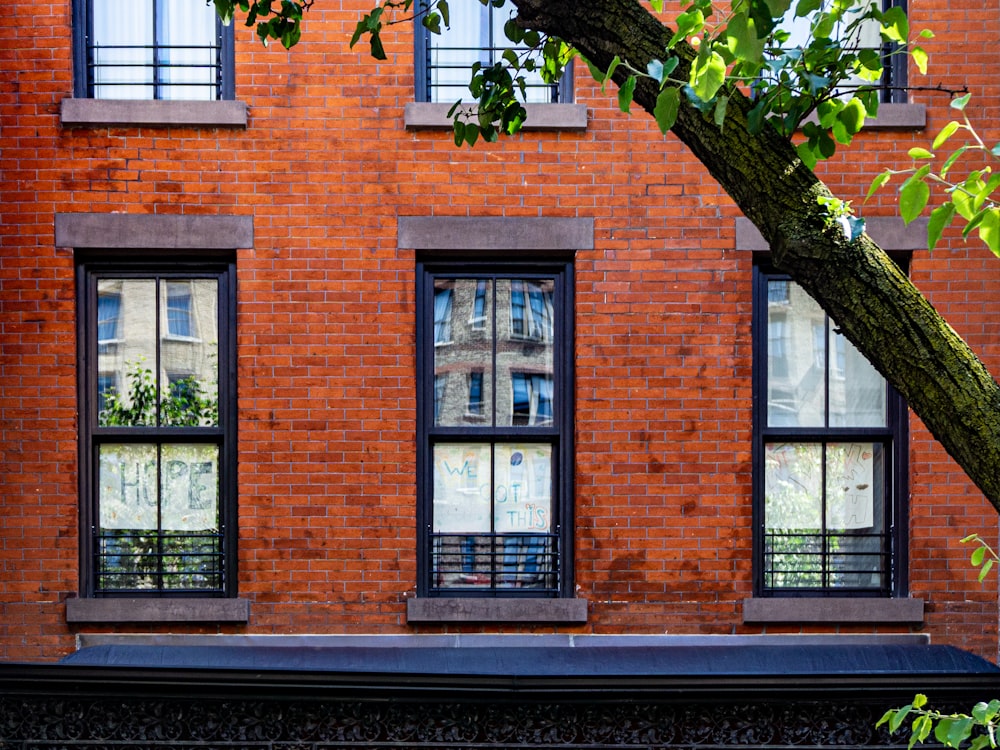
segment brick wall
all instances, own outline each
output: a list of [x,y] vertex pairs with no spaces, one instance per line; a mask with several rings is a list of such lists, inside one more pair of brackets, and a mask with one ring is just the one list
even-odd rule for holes
[[[412,30],[405,26],[387,33],[388,62],[376,62],[346,45],[365,2],[315,3],[298,48],[260,47],[249,30],[237,28],[237,97],[250,105],[248,128],[62,127],[58,103],[72,93],[69,3],[18,1],[0,31],[0,101],[3,157],[0,184],[0,416],[3,467],[0,488],[0,659],[51,659],[73,649],[75,633],[116,628],[66,625],[63,602],[78,591],[77,398],[73,252],[54,246],[53,216],[61,211],[253,216],[254,247],[238,254],[239,468],[239,592],[252,603],[247,626],[122,625],[129,632],[366,633],[443,632],[456,626],[406,625],[405,603],[415,590],[415,253],[395,247],[397,216],[592,217],[596,247],[576,255],[576,584],[589,603],[589,623],[565,631],[611,633],[895,632],[908,626],[744,626],[740,601],[751,594],[751,253],[734,249],[735,206],[673,137],[662,138],[648,117],[624,115],[579,72],[576,101],[587,105],[590,119],[586,132],[526,133],[494,145],[456,150],[447,131],[405,131],[402,108],[412,97]],[[915,419],[911,420],[910,595],[925,598],[927,634],[995,658],[997,629],[997,583],[978,584],[958,538],[977,531],[996,542],[997,515]],[[1000,36],[1000,17],[971,0],[912,2],[913,27],[933,26],[931,84],[972,89],[971,115],[995,143],[1000,112],[993,41]],[[1000,261],[950,231],[946,248],[914,254],[910,275],[995,372],[1000,371]],[[870,133],[819,171],[838,195],[860,206],[869,181],[887,165],[906,166],[905,149],[926,144],[949,118],[946,94],[918,90],[910,99],[929,106],[926,131]],[[893,215],[890,191],[883,191],[862,208],[868,216]],[[543,632],[556,627],[468,626],[464,629]]]

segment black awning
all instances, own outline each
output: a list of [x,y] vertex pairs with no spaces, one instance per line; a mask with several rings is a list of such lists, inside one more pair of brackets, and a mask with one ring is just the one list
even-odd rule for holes
[[503,646],[499,640],[496,646],[457,647],[343,647],[140,645],[101,645],[84,648],[63,659],[62,664],[95,667],[325,673],[329,675],[358,674],[468,676],[503,678],[570,678],[717,677],[822,677],[936,675],[1000,675],[1000,668],[979,657],[951,646],[895,644],[713,645],[572,647],[558,646]]

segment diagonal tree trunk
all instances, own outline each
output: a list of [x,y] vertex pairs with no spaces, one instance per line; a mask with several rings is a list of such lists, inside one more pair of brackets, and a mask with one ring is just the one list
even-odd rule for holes
[[[828,313],[843,333],[906,398],[909,405],[1000,513],[1000,387],[972,351],[889,258],[867,235],[850,243],[816,200],[832,193],[799,159],[792,145],[771,128],[755,136],[747,128],[748,100],[736,91],[729,101],[724,130],[684,100],[673,133],[684,142],[769,242],[776,266],[791,275]],[[634,0],[514,0],[522,25],[566,40],[601,69],[607,69],[615,55],[642,71],[651,59],[662,59],[672,32]],[[633,100],[652,115],[659,89],[653,81],[640,78]],[[685,79],[693,50],[682,48],[682,61],[673,75]],[[619,85],[628,74],[620,67],[613,77]]]

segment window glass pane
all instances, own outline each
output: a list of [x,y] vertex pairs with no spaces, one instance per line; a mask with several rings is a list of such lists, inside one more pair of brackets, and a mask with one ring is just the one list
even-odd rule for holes
[[[156,424],[156,380],[153,374],[156,364],[156,282],[151,280],[100,279],[98,283],[97,355],[99,376],[97,386],[101,391],[95,395],[100,406],[98,421],[101,426],[132,426]],[[117,321],[114,325],[114,338],[103,339],[102,334],[111,334],[110,316],[114,305],[109,300],[117,298]]]
[[98,587],[102,589],[215,589],[221,587],[221,542],[219,534],[219,450],[217,445],[185,444],[166,444],[157,449],[155,444],[104,444],[99,447],[98,532]]
[[818,304],[797,285],[784,280],[772,280],[768,282],[767,419],[768,426],[825,426],[825,380],[826,358],[823,335],[817,337],[813,330],[817,327],[821,334],[826,331],[826,316]]
[[841,333],[836,333],[831,322],[830,329],[831,344],[829,397],[830,427],[883,427],[887,425],[887,390],[885,381],[863,355]]
[[841,530],[850,529],[866,529],[879,532],[883,530],[882,506],[883,488],[883,450],[881,445],[869,443],[831,443],[826,445],[826,485],[827,499],[826,522],[828,528]]
[[498,331],[497,354],[497,425],[546,426],[552,424],[555,393],[553,383],[554,335],[553,280],[515,280],[497,281],[497,317],[508,324]]
[[785,443],[765,445],[765,526],[769,529],[822,529],[822,446],[818,444]]
[[213,426],[218,424],[218,282],[214,279],[180,280],[161,281],[161,316],[160,361],[161,423],[172,426]]
[[434,474],[433,517],[432,527],[434,532],[492,532],[490,487],[492,483],[490,474],[491,446],[485,443],[462,443],[458,444],[438,444],[433,447]]
[[157,31],[160,47],[160,78],[163,85],[160,91],[160,99],[208,100],[216,98],[216,68],[218,52],[216,38],[216,17],[214,5],[203,0],[171,0],[160,3],[160,11],[157,18]]
[[493,373],[493,282],[488,280],[464,279],[437,279],[435,283],[433,309],[434,318],[435,424],[441,426],[459,426],[465,424],[492,424]]
[[495,447],[494,464],[494,527],[497,532],[547,532],[551,530],[552,517],[551,502],[552,446],[547,444],[499,444]]
[[153,0],[92,0],[93,42],[93,66],[94,97],[109,99],[153,99]]

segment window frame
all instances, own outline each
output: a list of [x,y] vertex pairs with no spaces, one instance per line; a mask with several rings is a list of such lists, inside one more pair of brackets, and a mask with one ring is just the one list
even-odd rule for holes
[[[198,101],[203,100],[163,99],[158,95],[160,84],[154,82],[154,93],[152,97],[136,99],[102,99],[94,96],[94,83],[91,73],[90,41],[93,37],[93,23],[92,0],[72,0],[73,51],[74,71],[74,97],[78,99],[89,99],[106,102],[134,102],[163,101],[167,102]],[[203,101],[212,101],[235,100],[235,51],[234,22],[225,26],[216,15],[215,21],[216,27],[215,39],[218,45],[218,67],[215,97]]]
[[[417,596],[430,598],[519,599],[553,599],[573,597],[573,466],[573,381],[574,278],[572,260],[512,260],[495,258],[471,260],[452,258],[418,260],[416,265],[417,393],[417,503],[416,508]],[[472,440],[493,445],[514,440],[552,445],[552,495],[553,529],[558,546],[555,587],[549,591],[500,587],[457,589],[434,586],[432,561],[433,445],[440,443],[463,443]],[[533,278],[553,278],[555,282],[553,306],[556,311],[553,334],[553,376],[554,390],[552,423],[542,426],[494,426],[479,416],[466,425],[445,427],[435,425],[435,399],[434,278]],[[482,390],[493,394],[483,402],[496,401],[495,388]]]
[[[908,409],[902,396],[886,381],[886,427],[841,428],[837,427],[788,427],[767,425],[769,306],[768,282],[779,280],[792,281],[791,277],[775,269],[766,258],[756,258],[753,267],[752,347],[753,353],[752,376],[752,517],[753,593],[755,597],[780,598],[899,598],[908,595],[908,538],[907,529],[909,484],[908,461]],[[886,451],[883,470],[885,480],[882,507],[885,540],[882,551],[887,562],[881,589],[856,589],[832,586],[804,589],[769,587],[765,586],[765,500],[764,473],[765,447],[767,443],[784,440],[824,445],[855,440],[883,443]],[[826,350],[833,352],[828,336]]]
[[[421,22],[423,13],[416,13],[415,18],[414,70],[415,102],[454,105],[454,100],[437,101],[431,98],[431,87],[430,83],[432,40],[433,34]],[[531,102],[536,105],[555,104],[572,104],[574,99],[573,66],[572,61],[566,67],[558,83],[551,85],[555,98],[548,102]],[[494,13],[501,9],[485,5],[482,10]],[[453,5],[451,13],[458,12]],[[468,94],[471,98],[471,93],[467,91],[462,95]],[[481,8],[477,4],[476,9]]]
[[[80,597],[94,599],[140,598],[154,600],[181,598],[235,598],[237,594],[237,475],[236,304],[236,276],[235,259],[231,253],[173,253],[174,260],[135,259],[134,254],[120,251],[79,252],[76,263],[78,365],[80,536]],[[176,442],[202,443],[219,446],[219,503],[221,554],[220,571],[222,580],[220,588],[203,590],[147,589],[98,590],[97,538],[99,513],[98,482],[99,447],[102,442],[147,442],[161,445]],[[215,279],[218,284],[218,392],[219,422],[217,426],[104,427],[98,427],[99,398],[97,391],[100,376],[97,353],[97,280],[106,277],[142,279],[151,278]]]

